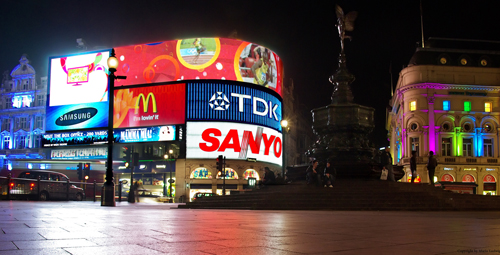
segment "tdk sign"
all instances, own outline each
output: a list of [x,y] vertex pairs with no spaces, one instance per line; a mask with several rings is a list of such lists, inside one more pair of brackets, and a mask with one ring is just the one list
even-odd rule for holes
[[227,84],[216,84],[210,83],[202,85],[192,83],[188,84],[187,113],[187,120],[201,120],[205,121],[209,120],[218,121],[231,121],[236,122],[263,125],[281,131],[281,127],[280,122],[282,118],[282,103],[275,95],[257,89],[242,86]]

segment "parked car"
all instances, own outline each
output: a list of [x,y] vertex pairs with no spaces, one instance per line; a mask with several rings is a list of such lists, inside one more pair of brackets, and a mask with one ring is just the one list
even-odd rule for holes
[[[83,189],[68,183],[69,178],[64,174],[52,171],[40,170],[28,170],[30,171],[25,171],[19,174],[18,178],[13,179],[10,184],[10,194],[14,196],[20,195],[18,196],[26,195],[32,198],[43,201],[50,200],[63,200],[67,199],[68,187],[69,184],[69,199],[72,200],[81,201],[85,199],[85,193]],[[40,188],[38,188],[38,178],[40,178]]]
[[204,192],[199,192],[195,193],[192,199],[192,201],[194,201],[198,199],[200,199],[204,197],[215,196],[217,196],[217,194]]

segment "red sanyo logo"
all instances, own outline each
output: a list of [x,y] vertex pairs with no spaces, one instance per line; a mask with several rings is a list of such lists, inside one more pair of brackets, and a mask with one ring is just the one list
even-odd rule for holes
[[211,128],[204,130],[201,136],[204,142],[198,144],[200,149],[206,152],[224,152],[228,149],[232,149],[236,152],[240,153],[239,158],[245,158],[249,147],[252,154],[259,154],[262,142],[264,146],[264,155],[268,156],[271,152],[271,149],[275,157],[279,158],[282,153],[282,143],[281,138],[274,135],[270,135],[263,133],[263,128],[258,128],[255,134],[252,131],[244,130],[241,141],[240,142],[239,134],[237,129],[230,129],[226,136],[222,138],[222,132],[216,128]]

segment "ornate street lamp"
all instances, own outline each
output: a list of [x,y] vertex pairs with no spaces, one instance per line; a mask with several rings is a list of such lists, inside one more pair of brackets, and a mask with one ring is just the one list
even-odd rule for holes
[[113,161],[113,143],[114,139],[113,130],[114,88],[114,81],[117,79],[126,79],[126,76],[114,76],[118,66],[119,62],[115,55],[115,51],[113,48],[107,62],[109,70],[109,75],[108,102],[109,106],[108,111],[108,127],[107,131],[108,135],[108,146],[106,167],[106,171],[105,182],[102,188],[101,197],[101,206],[116,206],[115,199],[115,189],[113,181],[113,171],[112,167]]

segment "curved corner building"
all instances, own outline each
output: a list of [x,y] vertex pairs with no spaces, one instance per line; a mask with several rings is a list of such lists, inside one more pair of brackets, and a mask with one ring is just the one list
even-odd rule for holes
[[[217,175],[216,160],[219,154],[226,158],[226,191],[245,189],[248,177],[262,178],[265,166],[281,174],[283,149],[281,124],[282,108],[283,65],[280,58],[271,50],[262,46],[239,40],[223,38],[195,38],[113,48],[120,63],[115,75],[128,78],[115,81],[113,122],[115,143],[113,154],[115,183],[119,180],[130,180],[131,169],[135,180],[140,180],[146,190],[151,191],[153,195],[171,195],[184,201],[198,192],[222,193],[222,179]],[[50,58],[50,68],[46,128],[48,132],[43,139],[44,147],[51,148],[50,154],[53,161],[60,160],[69,164],[64,168],[70,176],[76,162],[92,162],[90,179],[102,180],[105,167],[104,162],[107,155],[106,142],[108,119],[108,68],[106,63],[110,50]],[[125,168],[125,161],[131,161],[133,169]]]

